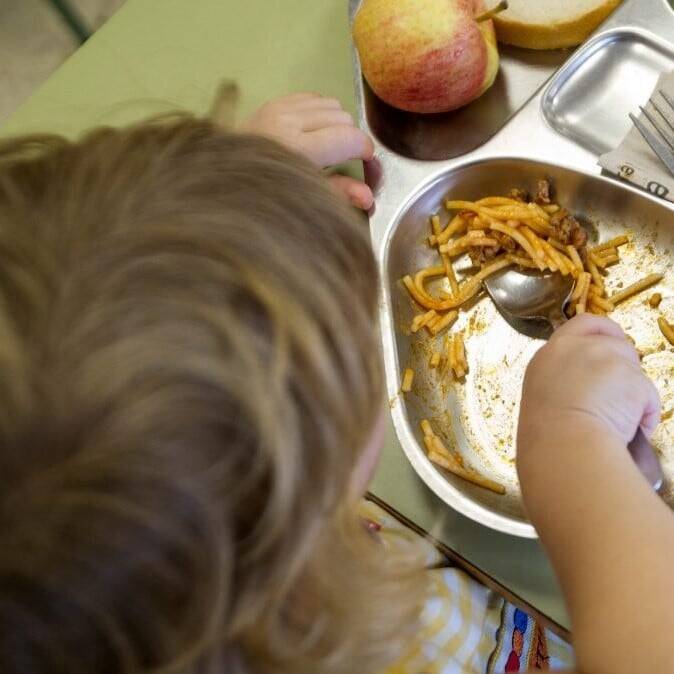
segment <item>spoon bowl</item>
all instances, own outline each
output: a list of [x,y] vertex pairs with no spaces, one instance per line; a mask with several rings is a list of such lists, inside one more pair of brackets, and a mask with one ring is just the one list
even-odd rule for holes
[[[535,320],[548,322],[554,330],[567,321],[564,310],[574,289],[574,281],[573,277],[550,272],[540,272],[536,270],[520,270],[509,268],[488,278],[484,283],[487,291],[498,308],[509,322]],[[513,326],[521,331],[517,324]]]

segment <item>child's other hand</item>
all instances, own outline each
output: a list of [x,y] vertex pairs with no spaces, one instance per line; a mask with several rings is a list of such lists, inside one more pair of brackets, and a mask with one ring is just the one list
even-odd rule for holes
[[[339,100],[310,93],[297,93],[268,102],[241,124],[240,131],[270,137],[307,158],[320,168],[326,168],[353,159],[368,161],[373,158],[374,148],[371,138],[355,126],[351,115],[343,109]],[[333,186],[342,193],[357,207],[368,209],[372,206],[373,196],[369,187],[362,182],[346,176],[337,175],[329,177]]]
[[641,426],[648,437],[652,434],[660,420],[660,400],[655,386],[642,372],[637,352],[616,323],[607,319],[589,315],[581,315],[560,328],[532,360],[525,378],[518,435],[518,459],[526,459],[545,453],[548,447],[554,452],[567,441],[572,448],[582,433],[598,434],[627,446]]

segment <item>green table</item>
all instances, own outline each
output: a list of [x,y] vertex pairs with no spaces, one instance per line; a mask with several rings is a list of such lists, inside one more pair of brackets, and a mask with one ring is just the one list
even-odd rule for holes
[[[48,80],[41,88],[0,130],[3,135],[49,130],[74,137],[89,127],[102,124],[121,124],[175,108],[206,113],[217,85],[225,78],[236,80],[242,89],[240,114],[245,114],[269,98],[292,91],[311,90],[340,98],[353,113],[354,102],[346,0],[199,0],[128,0],[121,10]],[[386,448],[372,491],[409,519],[433,535],[541,613],[564,626],[569,624],[555,578],[538,544],[495,533],[463,518],[439,501],[414,474],[389,426]]]

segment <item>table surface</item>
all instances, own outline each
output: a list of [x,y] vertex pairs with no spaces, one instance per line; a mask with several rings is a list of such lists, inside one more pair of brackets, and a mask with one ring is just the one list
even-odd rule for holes
[[[224,78],[236,81],[242,90],[238,114],[244,115],[269,98],[292,91],[309,90],[340,98],[348,110],[355,113],[346,0],[248,0],[244,3],[231,0],[161,0],[128,0],[119,12],[75,54],[0,128],[0,135],[50,131],[72,137],[93,126],[125,124],[153,114],[177,109],[206,114],[215,90]],[[385,450],[371,491],[555,622],[568,627],[568,619],[557,583],[539,544],[493,532],[464,518],[439,501],[416,476],[403,453],[390,423]]]

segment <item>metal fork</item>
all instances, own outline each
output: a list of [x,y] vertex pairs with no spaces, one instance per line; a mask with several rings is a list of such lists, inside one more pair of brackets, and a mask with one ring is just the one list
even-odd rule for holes
[[663,90],[658,90],[658,93],[664,101],[666,106],[655,100],[655,95],[648,101],[662,119],[663,121],[644,107],[640,106],[643,115],[650,123],[657,133],[652,132],[638,117],[630,112],[630,118],[644,139],[674,177],[674,127],[665,110],[668,109],[670,115],[674,115],[674,99]]

